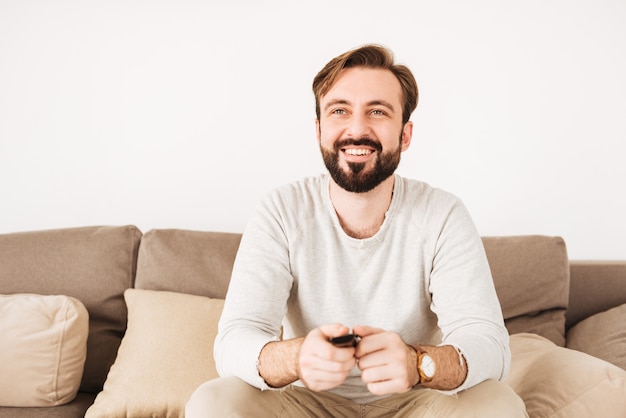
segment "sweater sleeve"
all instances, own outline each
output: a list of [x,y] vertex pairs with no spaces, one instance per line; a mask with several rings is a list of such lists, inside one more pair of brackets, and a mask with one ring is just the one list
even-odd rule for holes
[[279,340],[282,320],[285,314],[292,283],[292,277],[290,273],[287,240],[281,228],[279,211],[273,210],[272,197],[267,197],[252,217],[244,232],[235,261],[227,295],[214,346],[214,355],[219,376],[235,376],[260,389],[270,388],[258,373],[257,364],[260,352],[268,342]]
[[464,205],[459,200],[450,210],[438,237],[433,265],[429,283],[429,291],[432,297],[431,308],[438,318],[438,324],[442,332],[442,345],[454,345],[465,357],[469,373],[460,387],[446,393],[453,394],[473,386],[487,379],[502,380],[507,376],[510,365],[509,335],[505,327],[501,309],[482,242],[472,220]]

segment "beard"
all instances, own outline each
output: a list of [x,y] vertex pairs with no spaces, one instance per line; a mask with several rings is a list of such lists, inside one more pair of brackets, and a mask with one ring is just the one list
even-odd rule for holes
[[[340,187],[349,192],[360,193],[364,193],[373,189],[393,174],[397,168],[399,164],[401,156],[401,141],[399,141],[397,148],[383,153],[381,143],[368,138],[358,140],[351,140],[337,141],[334,145],[333,149],[326,148],[320,145],[323,160],[332,178]],[[374,167],[366,171],[366,163],[347,163],[347,170],[344,170],[339,164],[341,149],[348,145],[367,145],[372,147],[378,152],[378,156],[374,162]]]

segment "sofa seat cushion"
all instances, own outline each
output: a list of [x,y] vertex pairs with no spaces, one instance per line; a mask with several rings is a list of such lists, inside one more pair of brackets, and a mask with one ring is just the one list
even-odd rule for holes
[[584,353],[559,346],[545,338],[535,334],[522,333],[510,336],[512,358],[511,369],[506,381],[523,399],[530,417],[555,418],[579,418],[596,417],[611,418],[626,417],[626,371],[614,365]]
[[22,407],[0,407],[0,418],[84,418],[85,413],[89,406],[93,404],[96,394],[82,392],[78,392],[76,398],[69,403],[63,405],[47,407],[26,408]]
[[541,335],[561,346],[565,345],[565,314],[568,307],[570,278],[568,257],[564,240],[559,237],[531,235],[527,236],[482,237],[497,292],[503,312],[506,326],[510,334],[521,333],[533,333]]
[[568,331],[567,338],[567,347],[576,350],[587,353],[616,365],[626,370],[626,304],[623,304],[585,319],[577,324]]
[[173,292],[129,289],[124,293],[128,309],[128,328],[120,347],[117,358],[109,373],[103,389],[87,412],[86,418],[147,417],[183,417],[185,404],[195,389],[204,382],[218,376],[213,359],[213,342],[217,333],[217,325],[222,311],[224,300]]
[[86,355],[86,347],[88,332],[88,313],[83,304],[77,299],[61,295],[13,294],[15,295],[0,295],[0,406],[31,407],[60,406],[71,401],[76,397],[82,377]]

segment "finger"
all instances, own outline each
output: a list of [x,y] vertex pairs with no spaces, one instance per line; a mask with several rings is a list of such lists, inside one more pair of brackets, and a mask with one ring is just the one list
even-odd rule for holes
[[323,390],[327,390],[340,385],[344,382],[349,372],[348,371],[342,372],[329,372],[329,371],[313,369],[308,371],[304,377],[303,375],[302,382],[309,388],[318,391]]
[[362,370],[361,377],[366,384],[373,384],[377,394],[402,392],[415,384],[416,378],[416,370],[409,370],[410,366],[407,365],[407,356],[396,350],[382,350],[364,356],[359,359],[358,366]]
[[[311,389],[316,390],[325,390],[340,385],[345,379],[356,363],[354,356],[350,354],[346,355],[346,359],[339,361],[321,357],[314,352],[301,356],[300,374],[302,382]],[[340,353],[345,349],[336,349],[330,343],[325,343],[332,351]]]
[[370,327],[368,326],[361,325],[353,327],[353,332],[357,335],[361,337],[363,337],[384,332],[384,330],[379,328]]
[[383,395],[395,393],[402,393],[407,391],[411,388],[397,380],[386,380],[382,381],[372,382],[367,384],[368,389],[372,394],[377,395]]
[[[367,385],[369,390],[376,394],[398,393],[403,392],[411,388],[412,384],[410,378],[407,374],[406,370],[399,364],[387,364],[363,369],[362,371],[361,378]],[[359,360],[359,367],[361,367],[361,363]]]
[[379,329],[369,328],[370,333],[362,337],[357,346],[355,355],[360,359],[363,357],[382,350],[386,350],[390,348],[389,333]]
[[358,367],[363,371],[367,369],[370,369],[384,366],[388,363],[387,354],[381,350],[376,351],[364,354],[359,356],[359,352],[360,348],[358,348],[356,353],[358,360]]
[[[326,360],[342,362],[349,362],[353,360],[355,355],[355,349],[353,346],[345,347],[334,346],[324,332],[329,332],[327,327],[325,330],[319,329],[311,331],[301,349],[301,354],[305,355],[306,354]],[[347,327],[333,328],[337,331],[343,331],[347,330]]]
[[342,361],[337,361],[319,357],[310,357],[303,359],[303,365],[309,370],[319,372],[330,373],[332,374],[337,373],[341,374],[347,372],[349,372],[356,363],[356,359],[352,357],[346,359]]
[[341,332],[347,330],[347,327],[337,324],[314,329],[310,332],[305,339],[300,349],[299,357],[310,365],[316,364],[317,359],[329,361],[345,362],[352,363],[354,357],[355,351],[353,347],[343,348],[336,347],[330,343],[328,338],[325,333]]

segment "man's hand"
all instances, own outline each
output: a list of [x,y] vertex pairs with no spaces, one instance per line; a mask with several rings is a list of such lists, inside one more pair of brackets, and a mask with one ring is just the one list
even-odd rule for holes
[[300,379],[307,388],[316,391],[328,390],[342,384],[356,363],[355,347],[337,347],[330,343],[328,339],[349,333],[349,328],[339,324],[331,324],[312,330],[305,338],[299,350],[297,372]]
[[417,355],[415,350],[404,342],[397,333],[382,330],[365,326],[353,327],[353,332],[361,337],[355,353],[358,360],[358,366],[362,372],[361,378],[367,385],[369,391],[376,395],[406,392],[419,382],[419,376],[417,370]]
[[354,327],[353,332],[362,338],[356,347],[336,347],[328,339],[349,333],[349,328],[339,324],[333,324],[314,329],[305,337],[267,343],[259,356],[258,370],[261,376],[271,387],[282,387],[299,379],[311,390],[319,391],[331,389],[343,383],[352,368],[357,363],[362,372],[362,379],[367,385],[371,393],[378,395],[405,392],[417,384],[419,380],[416,348],[420,352],[428,352],[437,364],[435,378],[423,385],[432,389],[450,390],[456,388],[463,383],[467,375],[467,366],[465,360],[452,345],[409,347],[396,333],[365,326]]

